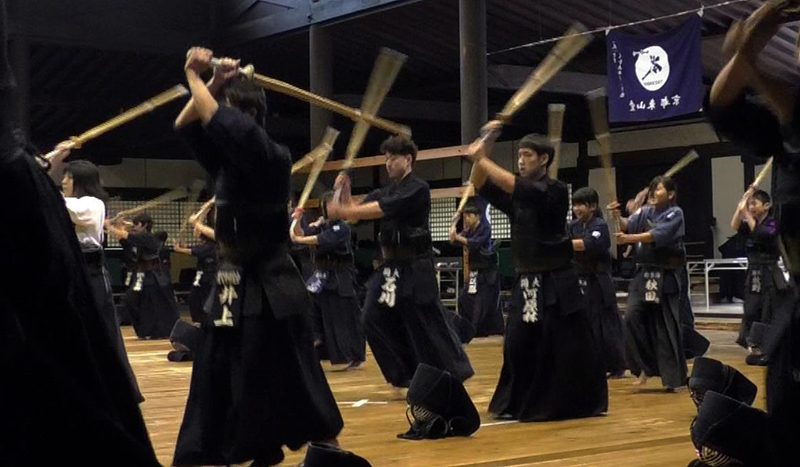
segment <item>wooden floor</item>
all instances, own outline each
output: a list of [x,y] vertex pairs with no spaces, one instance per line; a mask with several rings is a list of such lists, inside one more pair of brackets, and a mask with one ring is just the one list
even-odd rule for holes
[[[606,417],[560,422],[532,423],[495,422],[486,415],[486,409],[498,378],[502,362],[502,338],[486,338],[475,341],[466,348],[477,374],[465,385],[482,415],[483,425],[473,437],[431,441],[400,441],[395,436],[407,429],[404,401],[390,401],[392,396],[371,356],[363,369],[352,372],[328,372],[327,375],[346,424],[340,438],[343,448],[354,451],[369,460],[373,466],[431,467],[444,466],[479,467],[512,466],[516,467],[533,466],[564,467],[587,466],[609,467],[684,466],[695,456],[689,435],[689,425],[696,412],[686,390],[671,395],[663,392],[658,379],[652,379],[644,389],[632,386],[632,378],[610,381],[610,410]],[[162,464],[171,464],[177,434],[183,415],[191,373],[191,363],[170,363],[165,359],[170,344],[165,341],[138,341],[130,328],[126,327],[123,332],[130,359],[146,399],[142,406],[152,441]],[[702,331],[713,343],[709,355],[736,367],[759,385],[758,407],[764,408],[763,368],[744,366],[745,351],[733,344],[735,333],[728,331]],[[302,460],[303,452],[287,452],[286,465],[294,465]]]

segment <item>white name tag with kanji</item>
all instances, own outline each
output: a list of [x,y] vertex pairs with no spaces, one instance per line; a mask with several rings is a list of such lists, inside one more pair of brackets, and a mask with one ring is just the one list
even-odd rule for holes
[[134,292],[138,292],[142,291],[143,281],[145,274],[144,272],[137,272],[136,277],[136,281],[133,288]]
[[588,281],[585,279],[579,278],[579,280],[578,280],[581,292],[584,295],[586,295],[586,290],[588,286]]
[[541,281],[538,276],[534,276],[531,280],[527,277],[522,277],[520,283],[524,303],[522,317],[523,322],[532,324],[538,321],[539,305],[539,301],[541,290]]
[[661,290],[661,286],[663,279],[663,273],[660,271],[644,271],[645,288],[645,292],[644,294],[645,302],[659,304],[660,302]]
[[388,267],[384,267],[383,271],[384,281],[381,287],[382,291],[378,301],[379,304],[384,304],[390,308],[394,308],[396,301],[397,284],[396,283],[400,276],[397,269]]
[[469,277],[468,288],[467,293],[473,295],[477,293],[477,291],[478,271],[470,271]]
[[762,287],[762,271],[759,269],[753,269],[751,275],[751,284],[750,291],[751,293],[760,294]]
[[217,280],[219,293],[218,296],[220,304],[222,308],[222,313],[220,319],[215,319],[213,322],[216,327],[230,327],[234,326],[233,315],[232,310],[234,302],[239,298],[237,291],[241,278],[238,271],[234,270],[230,271],[220,271],[217,275]]

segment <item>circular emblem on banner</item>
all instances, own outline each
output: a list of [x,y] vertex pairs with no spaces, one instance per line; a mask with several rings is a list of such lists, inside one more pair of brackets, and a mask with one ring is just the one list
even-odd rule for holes
[[664,86],[669,78],[670,72],[669,58],[667,52],[659,46],[651,46],[634,53],[637,58],[635,65],[636,76],[642,86],[649,91],[654,91],[658,90]]

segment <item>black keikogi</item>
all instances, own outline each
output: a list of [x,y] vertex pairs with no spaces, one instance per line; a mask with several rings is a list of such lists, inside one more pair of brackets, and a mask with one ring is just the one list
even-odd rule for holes
[[326,221],[317,229],[309,229],[303,233],[308,236],[315,235],[317,239],[315,258],[315,271],[306,283],[314,303],[314,327],[315,341],[322,343],[318,347],[322,360],[328,360],[333,364],[357,364],[366,361],[366,344],[360,310],[354,286],[354,269],[351,236],[351,229],[345,221]]
[[784,442],[776,443],[781,449],[783,458],[795,461],[797,454],[796,441],[800,436],[800,356],[800,302],[796,288],[800,282],[800,174],[800,94],[795,99],[787,123],[782,125],[768,107],[743,93],[736,101],[727,106],[711,106],[708,100],[704,106],[707,116],[717,131],[750,155],[763,160],[773,156],[771,195],[774,215],[778,225],[778,243],[782,246],[781,255],[791,277],[792,286],[784,293],[778,293],[772,315],[772,324],[764,337],[762,349],[768,357],[767,388],[767,405],[770,418],[783,429],[777,430]]
[[737,233],[747,236],[746,245],[746,251],[748,262],[745,283],[745,292],[744,314],[737,343],[743,347],[752,346],[750,335],[753,323],[758,322],[767,324],[771,322],[773,311],[780,299],[780,294],[785,296],[788,285],[782,271],[779,266],[778,229],[777,222],[773,216],[769,215],[757,225],[751,232],[749,225],[743,221]]
[[155,235],[148,231],[144,231],[137,233],[130,233],[126,240],[135,250],[137,254],[136,272],[131,279],[130,292],[127,296],[126,301],[137,337],[145,339],[164,339],[168,338],[175,323],[179,318],[174,294],[172,288],[170,274],[163,269],[161,255],[164,245]]
[[647,377],[660,376],[663,386],[674,389],[685,385],[688,371],[684,349],[684,330],[681,326],[679,269],[685,265],[685,251],[683,240],[685,232],[683,212],[680,207],[673,205],[660,210],[650,204],[643,207],[628,219],[627,233],[632,234],[651,232],[655,243],[637,243],[635,250],[637,270],[629,286],[628,304],[625,316],[625,342],[627,362],[633,375],[639,376],[643,374]]
[[197,122],[183,128],[198,160],[216,180],[216,239],[219,245],[219,270],[203,327],[204,334],[201,349],[195,355],[190,393],[176,448],[174,465],[211,465],[240,463],[253,459],[264,465],[275,465],[283,459],[282,445],[296,450],[309,441],[334,439],[344,425],[313,346],[311,316],[312,304],[300,274],[289,256],[289,226],[286,210],[289,194],[291,157],[287,149],[274,142],[253,118],[238,110],[221,105],[205,127]]
[[512,252],[517,276],[515,283],[505,336],[503,366],[498,384],[488,410],[497,416],[525,421],[539,421],[578,418],[600,415],[608,410],[608,393],[605,372],[598,358],[587,310],[572,261],[573,254],[571,241],[566,230],[566,216],[568,209],[568,189],[564,183],[550,179],[546,175],[536,181],[517,176],[513,195],[506,193],[489,180],[480,188],[479,194],[508,216],[511,223]]
[[211,293],[216,276],[217,266],[217,259],[216,242],[203,238],[198,245],[191,247],[191,255],[197,259],[196,273],[193,281],[188,300],[189,304],[190,315],[193,322],[199,323],[203,322],[205,316],[204,307],[207,300]]
[[363,203],[377,201],[384,215],[380,229],[380,240],[384,261],[369,281],[364,310],[365,332],[373,354],[386,380],[395,387],[408,387],[419,363],[423,363],[448,372],[463,382],[475,374],[457,336],[449,324],[446,312],[440,300],[437,280],[433,262],[429,229],[430,191],[428,184],[411,173],[398,182],[374,191],[367,196]]
[[585,251],[574,251],[574,257],[581,287],[584,293],[591,323],[600,358],[604,365],[605,371],[614,376],[620,376],[627,368],[624,353],[624,335],[622,318],[617,305],[615,286],[611,274],[612,259],[609,250],[611,243],[608,225],[603,218],[593,216],[586,224],[578,219],[572,221],[569,226],[569,232],[572,239],[583,240]]
[[2,217],[15,223],[0,230],[0,242],[7,247],[2,262],[7,272],[0,284],[0,371],[4,380],[0,387],[0,430],[4,437],[0,447],[0,466],[37,465],[55,465],[74,458],[84,465],[159,466],[149,439],[145,425],[126,374],[95,306],[82,253],[61,193],[24,143],[13,139],[8,109],[13,79],[7,63],[5,1],[0,0],[0,196],[4,199]]
[[[475,229],[461,231],[467,242],[466,249],[468,250],[469,276],[464,278],[464,287],[458,301],[458,311],[462,319],[470,323],[474,329],[474,337],[484,337],[492,335],[502,335],[504,331],[504,322],[500,300],[500,281],[498,275],[498,258],[493,246],[491,226],[488,219],[476,208],[477,213],[481,218],[479,225]],[[473,336],[467,339],[462,336],[462,341],[469,342]]]

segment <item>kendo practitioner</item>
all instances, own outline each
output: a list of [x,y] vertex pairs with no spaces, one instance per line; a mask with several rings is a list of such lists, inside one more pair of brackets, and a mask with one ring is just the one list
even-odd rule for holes
[[192,97],[174,124],[191,145],[199,162],[215,180],[216,212],[215,233],[219,248],[219,268],[203,326],[202,344],[194,356],[192,380],[184,418],[177,441],[173,465],[213,465],[242,463],[253,459],[252,466],[278,465],[284,458],[283,445],[295,451],[311,440],[333,444],[344,424],[314,349],[311,311],[313,306],[301,277],[289,255],[289,226],[286,206],[289,198],[291,154],[265,132],[266,99],[263,91],[251,82],[238,77],[239,61],[224,59],[207,86],[199,76],[211,67],[212,51],[200,48],[190,49],[184,69]]
[[[704,355],[710,346],[710,341],[694,329],[694,314],[691,304],[688,269],[684,261],[683,266],[676,269],[678,284],[680,290],[678,306],[679,312],[679,324],[682,336],[684,353],[687,360]],[[648,186],[639,192],[635,198],[629,200],[626,204],[626,210],[630,216],[635,213],[645,204],[653,204],[652,189]],[[628,244],[623,257],[627,258],[634,250],[634,244]]]
[[611,242],[608,225],[603,218],[602,212],[599,208],[599,200],[597,192],[593,188],[585,187],[577,190],[572,196],[572,207],[574,219],[569,225],[569,229],[579,281],[586,300],[596,344],[608,375],[613,378],[622,378],[627,368],[624,355],[624,338],[622,318],[617,305],[616,292],[611,274],[611,257],[610,250]]
[[75,230],[86,263],[96,307],[100,312],[108,334],[128,375],[134,395],[140,403],[144,401],[134,373],[130,365],[117,317],[108,271],[106,267],[103,247],[104,239],[104,225],[108,195],[101,184],[99,171],[91,161],[81,160],[64,163],[70,152],[66,145],[58,145],[59,151],[52,160],[49,174],[56,180],[61,179],[61,185],[68,213],[75,226]]
[[130,244],[137,254],[136,273],[132,279],[126,305],[131,315],[134,329],[139,339],[167,339],[179,316],[169,273],[164,270],[161,253],[164,247],[164,243],[152,233],[153,221],[149,215],[143,213],[135,216],[132,220],[132,226],[130,231],[120,227],[108,220],[105,221],[106,229],[116,235],[120,242]]
[[0,447],[0,465],[11,467],[63,464],[66,460],[79,460],[82,465],[140,467],[158,465],[131,383],[105,326],[105,321],[96,306],[81,247],[63,197],[46,171],[47,163],[19,132],[12,131],[10,104],[14,79],[7,61],[5,0],[0,0],[0,196],[3,200],[2,216],[16,224],[0,229],[0,242],[7,247],[3,255],[3,264],[8,272],[0,283],[0,372],[4,381],[0,385],[0,427],[3,437]]
[[382,251],[383,263],[369,281],[363,316],[366,336],[375,358],[386,380],[400,393],[399,388],[408,388],[418,364],[423,363],[448,372],[461,381],[471,378],[474,372],[457,336],[448,322],[447,313],[440,300],[432,254],[431,236],[429,231],[430,191],[428,184],[412,173],[418,150],[412,140],[394,135],[381,144],[381,152],[385,154],[387,171],[391,184],[370,193],[361,204],[355,204],[350,196],[349,178],[344,174],[337,177],[337,194],[327,208],[330,219],[365,220],[382,219],[379,240]]
[[568,191],[565,183],[548,178],[547,170],[555,151],[544,136],[526,135],[519,143],[518,158],[519,176],[498,166],[487,157],[502,125],[498,120],[484,126],[483,132],[492,134],[470,146],[468,155],[473,164],[473,182],[478,194],[509,217],[511,225],[512,250],[516,277],[505,336],[501,375],[488,411],[500,419],[511,419],[528,422],[600,416],[608,410],[608,391],[604,368],[598,357],[587,309],[572,260],[573,256],[572,243],[567,233]]
[[293,243],[310,246],[316,250],[314,255],[315,269],[311,276],[306,282],[306,287],[314,302],[314,323],[315,345],[319,353],[333,365],[347,364],[347,370],[357,369],[366,359],[366,344],[360,310],[355,291],[355,272],[350,227],[344,220],[327,220],[327,205],[333,198],[333,192],[326,192],[322,199],[321,206],[323,216],[304,231],[299,221],[303,214],[303,210],[296,210],[294,218],[298,220],[290,234]]
[[193,256],[197,261],[196,272],[188,298],[191,320],[195,323],[202,323],[205,317],[204,306],[211,293],[217,270],[217,249],[213,227],[213,218],[212,213],[208,213],[209,226],[200,221],[201,216],[191,218],[190,222],[193,228],[193,234],[199,243],[189,248],[179,245],[173,247],[176,252]]
[[768,325],[771,321],[772,312],[777,303],[779,293],[785,295],[787,284],[783,273],[778,264],[779,252],[777,239],[778,229],[776,220],[770,213],[771,204],[770,196],[764,191],[751,187],[744,194],[731,221],[731,227],[737,230],[739,234],[746,236],[746,251],[748,262],[745,284],[744,314],[736,343],[749,350],[750,354],[747,359],[747,364],[766,365],[766,359],[759,346],[753,346],[753,341],[750,336],[753,323],[759,322]]
[[[500,296],[500,283],[498,275],[498,258],[493,246],[490,223],[482,217],[479,207],[469,204],[464,210],[462,217],[463,229],[460,233],[456,231],[455,224],[451,228],[449,236],[451,241],[463,245],[465,261],[464,287],[460,295],[458,308],[461,318],[471,323],[475,330],[474,337],[482,337],[504,334],[504,321],[501,309]],[[471,340],[470,336],[465,343]]]
[[162,230],[153,234],[159,242],[159,250],[158,254],[164,276],[170,279],[163,281],[160,284],[163,290],[163,295],[166,297],[172,297],[177,309],[177,299],[171,278],[172,265],[171,260],[174,247],[168,242],[169,234],[166,230]]
[[[778,243],[782,258],[791,278],[791,288],[784,294],[779,294],[779,304],[773,308],[772,323],[764,339],[764,352],[768,360],[767,383],[767,407],[771,418],[781,426],[781,455],[789,466],[797,461],[796,439],[800,439],[800,338],[800,311],[798,307],[797,288],[800,277],[800,163],[800,96],[796,89],[765,74],[758,62],[760,53],[785,22],[795,19],[785,10],[792,2],[768,1],[739,26],[734,27],[725,40],[734,55],[716,78],[704,107],[708,118],[719,133],[742,148],[745,152],[762,160],[773,155],[772,180],[772,207],[778,227]],[[752,94],[757,94],[761,99],[757,101]]]
[[[118,312],[118,320],[121,325],[132,325],[133,321],[131,311],[134,307],[133,297],[135,292],[132,289],[133,279],[136,274],[137,253],[132,243],[125,241],[120,241],[121,252],[121,256],[124,268],[122,282],[125,290],[120,299],[120,305],[117,310]],[[126,229],[132,227],[129,221],[121,220],[119,222],[125,225]]]
[[670,392],[686,384],[687,368],[680,314],[680,294],[679,269],[685,266],[686,257],[683,239],[685,232],[683,212],[677,204],[677,186],[671,178],[659,176],[651,180],[648,204],[638,209],[628,218],[621,218],[618,208],[620,203],[612,203],[610,207],[619,221],[621,231],[616,234],[618,245],[635,244],[637,268],[629,287],[628,304],[625,316],[625,337],[626,359],[631,372],[639,378],[637,384],[644,385],[649,377],[660,376],[664,387]]

